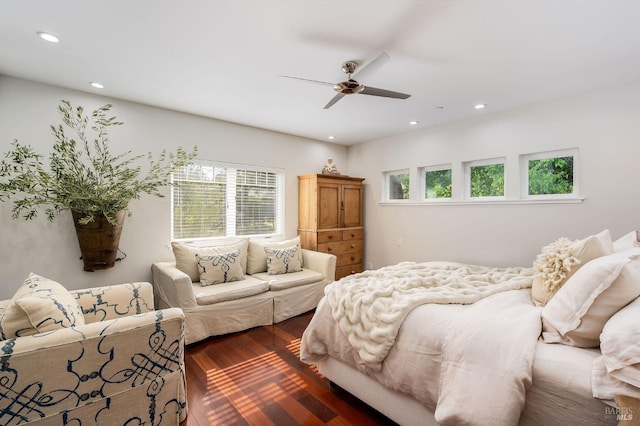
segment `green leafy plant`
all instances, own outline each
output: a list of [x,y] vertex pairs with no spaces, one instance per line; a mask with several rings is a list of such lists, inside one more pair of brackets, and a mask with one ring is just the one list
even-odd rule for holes
[[[132,156],[131,151],[116,155],[111,154],[109,147],[108,128],[124,124],[113,117],[106,117],[112,106],[108,104],[97,109],[88,117],[81,106],[74,108],[69,101],[63,100],[58,108],[61,115],[63,124],[50,126],[55,140],[49,159],[48,169],[43,161],[43,156],[35,152],[30,146],[21,144],[17,140],[13,141],[11,150],[5,153],[0,165],[0,201],[14,199],[12,214],[14,218],[22,217],[27,220],[34,219],[42,208],[49,220],[53,220],[61,211],[68,209],[85,215],[79,222],[85,224],[91,222],[98,215],[104,215],[110,223],[116,224],[116,213],[127,208],[129,202],[145,194],[163,197],[159,189],[170,184],[171,173],[178,168],[188,164],[197,156],[197,146],[190,153],[179,147],[175,153],[163,150],[155,160],[152,154]],[[67,136],[63,123],[74,132],[78,140]],[[144,174],[139,160],[146,157],[147,167]],[[89,134],[89,125],[94,134],[93,139]]]

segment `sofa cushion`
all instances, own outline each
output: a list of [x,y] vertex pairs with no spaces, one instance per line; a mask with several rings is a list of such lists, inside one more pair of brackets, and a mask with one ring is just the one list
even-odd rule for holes
[[301,259],[300,253],[301,249],[298,244],[285,248],[272,248],[266,247],[264,248],[267,258],[267,274],[272,275],[283,274],[297,272],[302,270]]
[[244,298],[266,292],[269,288],[268,282],[249,276],[245,276],[245,280],[214,285],[205,287],[202,287],[196,283],[192,283],[193,289],[198,305],[209,305],[226,301]]
[[192,242],[188,243],[176,242],[171,243],[176,262],[176,268],[185,273],[191,278],[192,282],[198,282],[200,279],[200,274],[197,263],[196,254],[203,249],[209,249],[208,253],[211,254],[213,252],[222,253],[232,251],[236,249],[240,250],[240,259],[243,274],[246,273],[247,259],[247,251],[249,240],[245,238],[240,240],[226,241],[221,241],[214,244],[209,241],[200,243]]
[[242,280],[244,277],[240,262],[240,252],[238,249],[228,252],[219,253],[218,250],[201,249],[196,254],[197,262],[200,275],[200,285],[205,286]]
[[270,275],[266,272],[253,274],[252,277],[268,282],[269,290],[275,291],[284,289],[318,282],[323,280],[324,276],[319,272],[308,269],[303,269],[300,271],[291,273],[275,275]]
[[6,308],[0,320],[1,334],[5,339],[30,335],[70,327],[84,325],[85,323],[82,310],[76,300],[63,286],[56,282],[35,274],[31,273],[17,291]]
[[[279,249],[286,248],[296,245],[300,246],[300,239],[298,235],[296,238],[283,241],[261,241],[251,240],[249,241],[248,254],[246,273],[252,275],[256,273],[265,272],[267,271],[267,256],[265,248],[275,248]],[[301,267],[303,266],[302,253],[300,249],[299,254],[299,259]]]
[[561,238],[545,246],[534,262],[533,267],[539,276],[534,279],[532,286],[532,299],[537,306],[545,306],[549,301],[571,276],[592,259],[613,253],[613,243],[608,229],[581,240],[571,241],[566,238]]

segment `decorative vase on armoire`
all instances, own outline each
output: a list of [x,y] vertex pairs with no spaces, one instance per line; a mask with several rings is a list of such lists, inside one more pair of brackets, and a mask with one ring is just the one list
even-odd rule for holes
[[363,239],[364,235],[363,220],[363,178],[359,178],[340,175],[318,174],[298,175],[299,187],[299,223],[298,230],[302,248],[333,254],[337,256],[335,280],[363,270]]

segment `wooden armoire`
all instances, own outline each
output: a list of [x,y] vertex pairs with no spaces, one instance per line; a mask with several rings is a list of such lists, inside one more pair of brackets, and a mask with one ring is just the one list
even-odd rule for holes
[[316,174],[298,176],[299,184],[299,225],[298,230],[302,248],[333,254],[337,256],[336,271],[336,280],[353,273],[362,272],[363,268],[363,188],[362,183],[364,179],[339,175]]

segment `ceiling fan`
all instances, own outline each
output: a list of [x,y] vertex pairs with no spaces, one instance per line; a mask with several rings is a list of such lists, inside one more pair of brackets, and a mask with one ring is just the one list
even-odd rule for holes
[[367,86],[355,80],[354,77],[361,79],[365,78],[376,70],[390,59],[389,55],[384,52],[359,69],[359,63],[354,60],[345,61],[342,65],[342,70],[347,76],[347,80],[337,83],[333,83],[309,79],[290,76],[280,76],[282,77],[294,79],[322,85],[332,86],[337,93],[323,108],[327,110],[346,95],[359,94],[383,97],[399,99],[407,99],[412,95],[403,93]]

